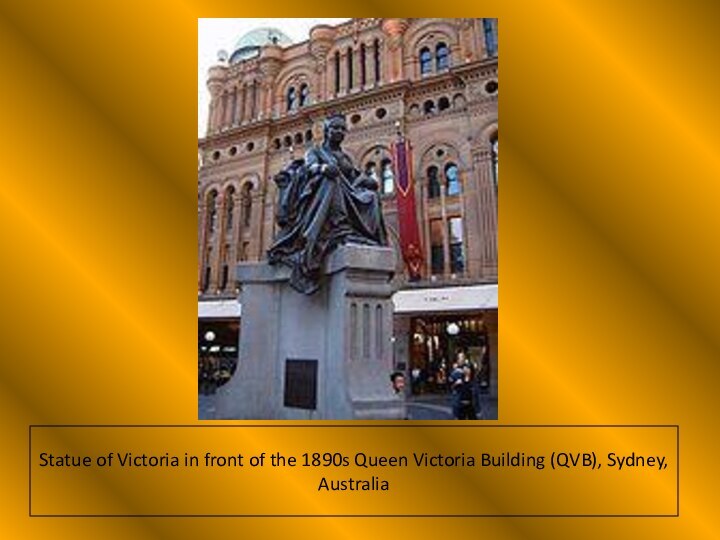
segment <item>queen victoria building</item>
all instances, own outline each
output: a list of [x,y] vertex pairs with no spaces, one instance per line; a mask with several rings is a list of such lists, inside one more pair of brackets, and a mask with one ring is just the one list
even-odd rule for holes
[[[458,357],[473,365],[482,393],[497,398],[498,344],[498,44],[497,19],[467,18],[355,18],[337,26],[314,26],[305,42],[294,43],[280,30],[261,27],[241,37],[230,53],[221,55],[208,74],[207,83],[211,98],[206,136],[199,140],[198,205],[198,336],[200,393],[209,393],[232,377],[238,361],[237,348],[242,312],[242,292],[234,277],[237,264],[275,259],[286,263],[298,251],[297,234],[309,224],[294,223],[280,192],[295,173],[287,167],[304,159],[309,177],[334,174],[333,164],[351,163],[358,184],[353,190],[337,191],[354,208],[349,223],[338,221],[334,234],[320,233],[318,241],[334,242],[339,236],[392,246],[397,254],[393,355],[396,370],[406,373],[409,394],[447,393],[448,375]],[[343,125],[342,154],[324,156],[323,142],[332,118]],[[313,291],[313,265],[297,270],[298,290]],[[329,205],[326,219],[339,220]]]

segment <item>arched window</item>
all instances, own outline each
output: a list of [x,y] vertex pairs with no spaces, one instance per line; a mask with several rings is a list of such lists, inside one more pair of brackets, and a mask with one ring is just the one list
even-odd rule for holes
[[352,48],[348,48],[346,57],[347,65],[347,89],[348,91],[354,87],[353,80],[353,52]]
[[376,162],[371,161],[366,164],[365,169],[365,174],[369,177],[376,181],[379,186],[379,181]]
[[202,287],[202,292],[206,292],[210,289],[211,273],[211,269],[213,254],[213,250],[212,246],[208,246],[206,250],[205,256],[203,276]]
[[363,42],[360,47],[360,70],[361,68],[360,75],[361,79],[360,80],[361,87],[365,87],[367,83],[366,57],[367,55],[366,50],[366,46]]
[[290,87],[287,92],[287,111],[289,112],[295,109],[296,107],[296,92],[295,87]]
[[487,55],[492,57],[497,56],[497,41],[494,27],[496,19],[484,18],[483,21],[483,30]]
[[442,42],[437,44],[436,49],[436,70],[439,72],[448,69],[449,65],[449,49],[445,43]]
[[209,288],[210,284],[211,272],[211,268],[210,266],[206,266],[204,270],[202,289],[203,292],[207,292]]
[[425,46],[420,52],[419,58],[420,64],[420,71],[421,75],[425,75],[431,72],[432,68],[432,56],[430,50]]
[[335,67],[334,71],[335,77],[335,92],[336,94],[340,92],[340,68],[341,70],[340,63],[340,53],[335,51],[335,56],[334,61]]
[[382,193],[386,194],[390,194],[394,192],[394,188],[395,184],[394,179],[394,175],[392,161],[389,159],[384,159],[381,164],[382,178]]
[[221,126],[225,126],[226,124],[227,113],[228,107],[228,93],[224,92],[222,96],[222,115],[220,121]]
[[446,110],[450,108],[450,102],[448,98],[444,96],[445,97],[441,97],[438,101],[438,111],[442,111]]
[[423,110],[425,115],[430,115],[434,113],[435,111],[435,105],[433,101],[431,100],[427,100],[423,105]]
[[461,194],[461,187],[458,172],[458,168],[455,164],[451,163],[445,167],[446,187],[446,196],[455,196]]
[[453,274],[460,274],[464,272],[463,228],[462,217],[453,217],[448,220],[448,230],[449,252],[450,272]]
[[380,43],[378,39],[374,39],[374,60],[375,82],[376,84],[380,82],[381,76]]
[[247,183],[243,186],[241,202],[242,200],[243,226],[245,227],[249,227],[251,223],[252,205],[252,200],[250,192],[251,192],[252,186],[250,183]]
[[225,198],[225,231],[228,232],[232,231],[233,227],[234,212],[235,200],[235,191],[234,187],[230,186],[226,191]]
[[309,105],[309,88],[307,84],[303,83],[300,87],[299,107],[303,107]]
[[492,167],[493,181],[496,191],[498,187],[498,139],[497,135],[494,135],[491,140],[491,153]]
[[441,189],[439,179],[439,172],[437,166],[432,166],[427,169],[428,191],[428,198],[431,199],[440,197],[441,193]]
[[431,275],[443,275],[445,272],[444,268],[445,264],[444,233],[443,235],[443,219],[434,219],[430,221],[430,235],[431,257]]
[[237,117],[237,101],[238,99],[237,88],[233,88],[232,96],[231,115],[231,125],[235,125],[237,120],[236,115]]
[[217,192],[213,190],[208,196],[206,208],[206,219],[207,229],[208,235],[213,235],[217,228]]
[[229,274],[229,267],[226,263],[222,268],[221,280],[219,286],[219,290],[225,290],[227,286],[228,282]]

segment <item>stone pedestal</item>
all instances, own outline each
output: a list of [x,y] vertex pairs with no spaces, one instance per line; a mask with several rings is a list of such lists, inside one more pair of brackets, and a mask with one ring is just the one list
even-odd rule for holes
[[[389,281],[395,268],[395,254],[391,248],[349,245],[338,248],[326,261],[325,276],[321,289],[315,295],[307,296],[295,291],[287,282],[291,271],[282,265],[272,266],[266,263],[238,265],[237,276],[242,285],[242,306],[239,363],[233,378],[218,391],[216,418],[221,419],[270,419],[293,420],[338,419],[399,419],[405,416],[404,403],[393,394],[389,377],[392,371],[393,291]],[[305,399],[310,392],[315,399],[313,405],[297,405],[298,390]]]

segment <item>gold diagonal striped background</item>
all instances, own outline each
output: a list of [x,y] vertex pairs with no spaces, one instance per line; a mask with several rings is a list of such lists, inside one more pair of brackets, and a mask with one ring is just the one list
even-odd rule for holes
[[[717,488],[720,288],[720,71],[718,67],[720,9],[715,2],[579,1],[452,3],[448,15],[499,16],[501,57],[502,191],[499,208],[501,253],[500,412],[502,423],[598,423],[679,424],[681,437],[680,517],[659,519],[522,519],[446,520],[339,519],[229,520],[32,519],[28,518],[28,425],[43,423],[192,423],[197,416],[195,376],[196,288],[196,143],[195,78],[197,17],[331,14],[340,6],[309,2],[259,11],[232,1],[110,2],[27,0],[0,4],[0,122],[0,225],[2,233],[2,320],[0,396],[2,480],[0,534],[3,538],[108,539],[202,538],[218,534],[249,538],[372,538],[477,536],[484,538],[592,538],[716,539],[720,531],[715,504]],[[493,490],[522,490],[522,484],[437,492],[438,505],[447,508],[456,497],[493,500]],[[418,4],[343,4],[341,8],[377,16],[417,9]],[[187,497],[236,498],[240,507],[247,493],[198,493]],[[84,486],[68,482],[68,498],[86,498]],[[142,508],[142,500],[122,501],[129,509]],[[120,497],[107,488],[107,499]]]

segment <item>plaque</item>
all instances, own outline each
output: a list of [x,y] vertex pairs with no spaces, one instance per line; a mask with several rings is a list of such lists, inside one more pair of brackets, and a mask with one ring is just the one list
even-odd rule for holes
[[286,359],[285,370],[284,403],[285,407],[313,410],[317,409],[317,382],[318,360]]

